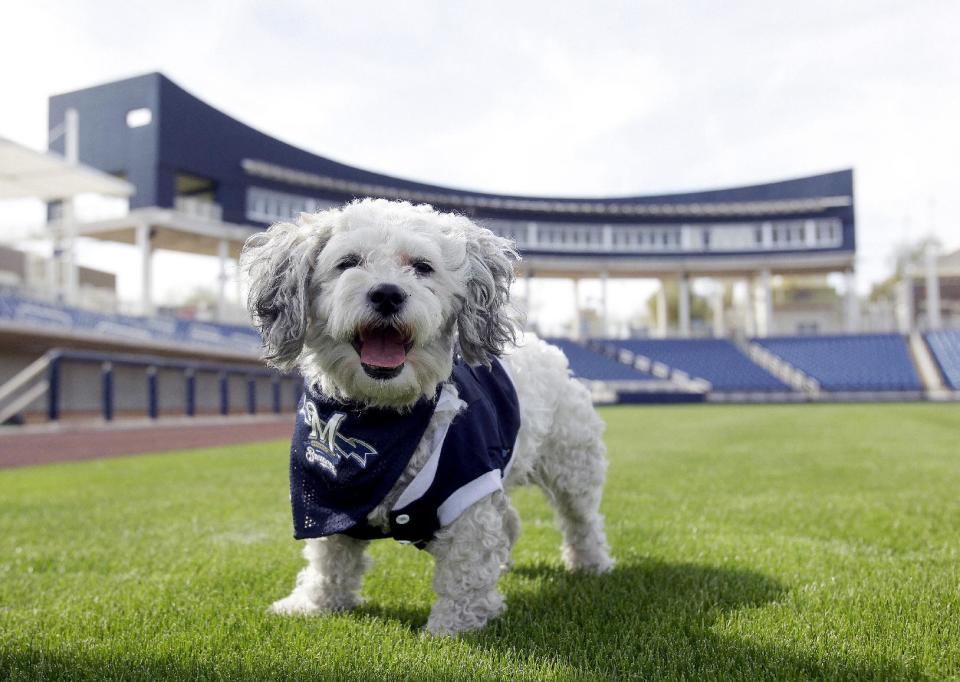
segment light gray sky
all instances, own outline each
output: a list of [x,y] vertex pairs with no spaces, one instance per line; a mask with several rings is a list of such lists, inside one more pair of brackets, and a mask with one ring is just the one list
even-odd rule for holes
[[[896,243],[935,232],[949,249],[960,247],[960,192],[955,168],[960,154],[960,2],[921,0],[905,2],[804,1],[544,2],[348,2],[223,0],[219,2],[7,2],[0,13],[0,134],[41,149],[46,143],[46,99],[51,94],[158,69],[203,100],[272,135],[343,162],[414,179],[486,191],[554,195],[646,194],[760,182],[849,167],[855,167],[861,291],[888,273],[888,257]],[[177,259],[160,259],[156,292],[177,292]],[[116,249],[83,247],[83,261],[102,267],[117,263]],[[137,279],[121,265],[121,287],[128,292]],[[626,314],[630,301],[614,306]]]

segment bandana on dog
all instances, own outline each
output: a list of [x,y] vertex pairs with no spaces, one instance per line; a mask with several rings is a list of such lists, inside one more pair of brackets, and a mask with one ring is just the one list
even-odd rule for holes
[[[295,539],[306,539],[341,533],[364,539],[391,537],[423,547],[441,527],[448,525],[472,504],[500,488],[509,465],[520,424],[518,399],[511,380],[501,362],[494,360],[489,367],[470,367],[457,359],[450,380],[433,400],[422,399],[408,412],[369,408],[337,402],[308,387],[299,405],[291,448],[290,481]],[[441,420],[434,435],[429,460],[401,494],[389,515],[390,533],[371,526],[365,519],[397,483],[435,414],[450,411],[452,415],[445,423]]]

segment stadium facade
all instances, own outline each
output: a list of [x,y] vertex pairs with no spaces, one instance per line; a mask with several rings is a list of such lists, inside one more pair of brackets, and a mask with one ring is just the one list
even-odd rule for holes
[[[666,195],[605,198],[541,197],[490,194],[410,181],[342,164],[284,143],[246,125],[198,99],[162,75],[154,73],[51,97],[48,123],[53,131],[74,111],[80,121],[78,154],[82,163],[128,180],[135,188],[128,215],[81,225],[81,235],[138,245],[143,261],[143,311],[152,310],[150,257],[153,250],[165,248],[219,256],[225,281],[225,260],[236,257],[246,235],[273,222],[367,196],[407,200],[467,214],[498,233],[515,240],[523,256],[522,277],[599,278],[603,284],[603,325],[606,329],[606,282],[610,277],[655,278],[678,283],[678,335],[690,335],[690,279],[702,277],[747,281],[750,300],[746,333],[761,337],[773,332],[771,280],[772,275],[843,273],[847,278],[846,329],[857,329],[858,312],[853,282],[856,248],[853,177],[850,170],[744,187]],[[658,300],[658,332],[666,334],[666,301]],[[714,312],[714,334],[724,335],[722,302]],[[50,139],[50,150],[63,152],[63,138]]]
[[[801,327],[794,300],[778,300],[778,318],[774,321],[771,282],[773,276],[842,273],[848,278],[844,329],[855,331],[859,316],[853,281],[856,243],[852,171],[847,170],[762,185],[668,195],[603,198],[555,198],[489,194],[420,183],[344,165],[278,141],[209,106],[157,73],[51,97],[49,154],[41,154],[0,139],[0,198],[27,195],[49,202],[52,262],[8,250],[0,254],[0,423],[71,418],[180,415],[221,417],[242,414],[259,418],[292,410],[303,387],[298,377],[269,372],[259,363],[260,341],[245,315],[240,324],[229,324],[223,314],[229,265],[250,235],[273,222],[367,196],[422,202],[462,213],[515,240],[524,257],[520,266],[528,308],[532,277],[564,277],[578,283],[582,278],[602,281],[604,294],[609,278],[653,278],[676,283],[678,336],[705,333],[691,327],[691,281],[697,278],[746,282],[747,300],[734,324],[724,325],[725,303],[718,295],[713,306],[713,338],[612,338],[604,319],[593,338],[552,338],[567,354],[573,372],[600,402],[795,401],[960,399],[960,330],[939,330],[939,281],[929,267],[923,284],[928,322],[922,335],[912,322],[920,284],[911,273],[902,287],[903,333],[822,335],[828,328]],[[219,318],[213,321],[172,317],[155,308],[151,295],[153,253],[163,249],[215,256],[220,262]],[[140,260],[143,295],[138,316],[94,304],[115,288],[112,277],[79,268],[73,250],[78,236],[136,245]],[[115,199],[110,216],[79,215],[78,198],[88,191]],[[657,298],[656,336],[668,336],[665,286]],[[833,290],[816,303],[836,307]]]

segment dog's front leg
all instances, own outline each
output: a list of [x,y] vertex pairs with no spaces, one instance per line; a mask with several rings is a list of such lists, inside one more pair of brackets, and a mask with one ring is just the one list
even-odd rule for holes
[[358,593],[361,586],[363,574],[370,562],[364,553],[369,541],[359,540],[343,535],[334,535],[328,537],[306,540],[303,554],[309,564],[298,574],[295,588],[289,596],[273,603],[271,609],[274,613],[290,615],[303,615],[327,613],[348,610],[358,606],[362,601]]
[[449,526],[440,530],[426,549],[434,556],[436,565],[433,583],[437,598],[432,608],[426,628],[429,633],[436,635],[452,635],[481,628],[490,620],[502,613],[505,607],[503,597],[497,590],[497,583],[503,565],[509,560],[510,540],[504,528],[504,522],[493,496],[502,496],[503,492],[497,492],[473,505]]

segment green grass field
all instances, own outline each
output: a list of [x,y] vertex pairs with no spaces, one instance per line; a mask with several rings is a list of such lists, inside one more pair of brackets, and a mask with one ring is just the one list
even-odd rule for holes
[[484,631],[448,641],[421,635],[431,601],[431,560],[426,554],[385,540],[374,545],[375,565],[365,582],[366,605],[356,612],[327,618],[287,619],[266,614],[267,604],[287,593],[302,562],[290,528],[283,442],[0,472],[0,679],[347,679],[555,679],[960,678],[960,405],[902,405],[605,408],[611,463],[604,508],[618,569],[604,577],[571,576],[561,570],[551,515],[538,490],[522,490],[514,497],[525,523],[514,570],[500,580],[509,612]]

